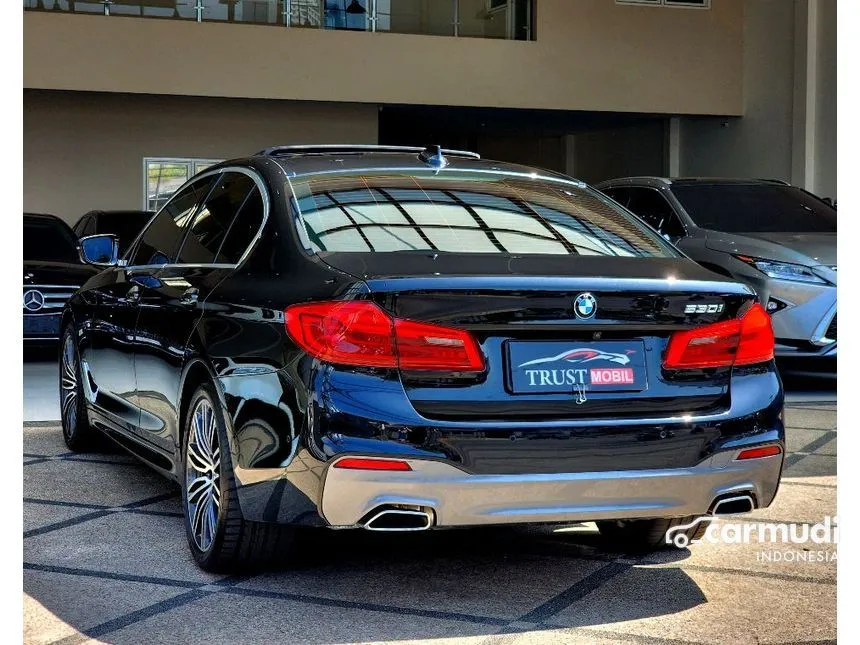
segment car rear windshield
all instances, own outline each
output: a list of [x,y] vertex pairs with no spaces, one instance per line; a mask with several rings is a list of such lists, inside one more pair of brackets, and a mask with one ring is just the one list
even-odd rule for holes
[[661,238],[591,189],[572,183],[504,174],[455,172],[450,170],[439,174],[338,174],[314,175],[291,181],[300,216],[300,235],[313,252],[379,252],[432,251],[456,253],[483,253],[676,257],[678,253]]
[[674,184],[671,190],[696,224],[703,228],[732,233],[745,233],[795,232],[799,233],[836,232],[836,211],[809,193],[792,186],[769,184]]
[[67,262],[78,262],[77,242],[72,232],[61,223],[46,219],[33,219],[25,218],[23,234],[23,260]]

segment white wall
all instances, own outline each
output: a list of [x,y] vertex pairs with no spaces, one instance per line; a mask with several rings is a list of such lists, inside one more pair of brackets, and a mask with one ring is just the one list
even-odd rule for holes
[[762,177],[790,180],[792,169],[792,109],[794,80],[794,28],[795,12],[793,0],[749,0],[745,7],[744,44],[744,116],[740,118],[725,117],[681,118],[681,174],[691,176],[717,176]]
[[24,211],[52,213],[73,224],[84,212],[94,209],[140,209],[143,201],[143,157],[181,157],[227,159],[251,154],[271,145],[309,143],[377,143],[377,107],[371,105],[203,98],[25,90],[24,95]]
[[820,2],[818,14],[817,88],[816,93],[820,99],[817,107],[815,119],[815,159],[813,192],[822,196],[836,198],[837,194],[836,154],[837,148],[837,45],[836,0]]
[[746,0],[744,23],[744,116],[681,117],[681,174],[691,176],[765,177],[790,181],[824,197],[836,198],[836,0]]

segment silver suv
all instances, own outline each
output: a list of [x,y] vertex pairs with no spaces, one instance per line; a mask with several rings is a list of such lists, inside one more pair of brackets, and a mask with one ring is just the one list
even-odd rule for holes
[[743,281],[754,288],[771,316],[777,344],[776,353],[781,357],[829,358],[835,362],[837,347],[837,311],[836,208],[811,193],[780,181],[695,178],[673,179],[650,177],[612,179],[597,185],[598,189],[637,215],[694,260],[715,272]]

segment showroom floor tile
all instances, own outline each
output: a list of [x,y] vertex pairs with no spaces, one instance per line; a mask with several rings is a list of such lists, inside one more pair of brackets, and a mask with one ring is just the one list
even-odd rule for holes
[[[495,645],[543,643],[653,643],[657,645],[700,643],[783,643],[835,639],[835,562],[762,561],[755,545],[697,544],[688,550],[662,552],[645,558],[633,558],[604,550],[592,523],[570,527],[508,528],[432,532],[397,536],[369,533],[317,531],[303,537],[301,564],[255,576],[213,576],[199,571],[188,554],[176,487],[119,453],[69,454],[56,423],[24,426],[24,549],[25,643],[206,643],[319,643],[376,642]],[[773,507],[743,517],[741,522],[776,521],[815,523],[835,513],[835,416],[830,405],[804,403],[789,408],[787,417],[804,425],[788,428],[791,462]]]

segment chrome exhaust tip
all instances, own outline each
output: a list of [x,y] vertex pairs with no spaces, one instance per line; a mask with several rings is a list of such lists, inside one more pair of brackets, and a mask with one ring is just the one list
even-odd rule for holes
[[399,532],[410,531],[422,531],[430,528],[433,523],[433,514],[425,510],[416,510],[393,508],[387,508],[371,514],[370,518],[362,524],[363,528],[373,531],[395,531]]
[[711,513],[713,515],[731,515],[750,512],[755,509],[755,503],[753,497],[749,494],[744,494],[720,498],[715,501]]

